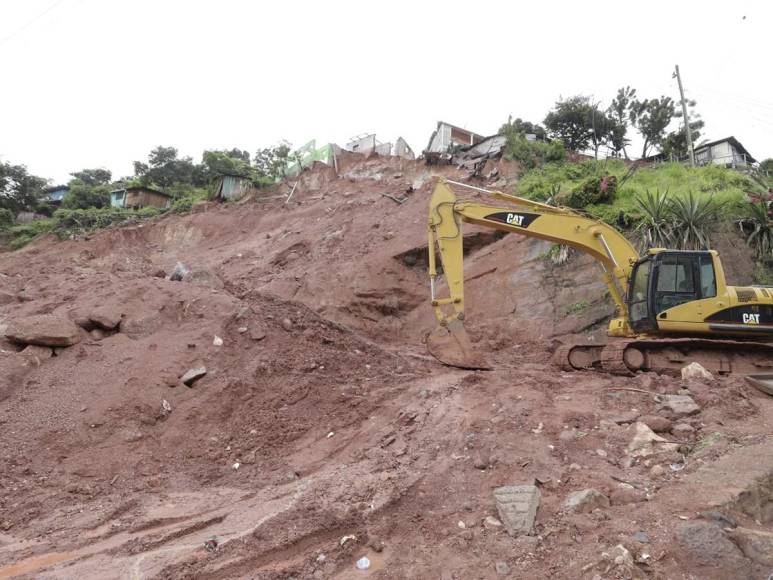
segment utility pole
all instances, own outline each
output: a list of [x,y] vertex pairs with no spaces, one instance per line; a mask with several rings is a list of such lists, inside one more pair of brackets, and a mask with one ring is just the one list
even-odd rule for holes
[[682,110],[685,126],[686,138],[689,155],[691,166],[695,167],[695,160],[690,127],[685,98],[679,69],[679,65],[675,65],[675,71],[673,76],[677,78],[680,93]]

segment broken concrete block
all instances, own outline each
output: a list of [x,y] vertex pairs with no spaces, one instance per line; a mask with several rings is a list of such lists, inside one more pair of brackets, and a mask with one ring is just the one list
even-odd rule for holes
[[693,379],[706,380],[711,380],[714,378],[712,374],[697,362],[693,362],[681,369],[681,375],[683,380]]
[[499,516],[507,531],[512,537],[520,534],[527,534],[531,532],[536,514],[540,501],[540,491],[535,485],[519,485],[517,486],[505,486],[494,489],[493,493]]
[[578,513],[589,513],[595,509],[600,508],[608,508],[610,505],[610,500],[604,494],[593,488],[577,491],[569,494],[563,505],[563,510]]
[[191,386],[198,380],[207,374],[206,368],[202,366],[203,367],[199,367],[191,369],[185,373],[180,377],[181,382],[187,386]]
[[57,347],[70,346],[80,341],[81,337],[79,328],[69,319],[60,315],[47,314],[43,315],[31,316],[11,321],[6,329],[5,336],[10,340],[18,343]]
[[659,408],[667,415],[673,419],[693,415],[699,413],[701,409],[689,395],[665,395]]

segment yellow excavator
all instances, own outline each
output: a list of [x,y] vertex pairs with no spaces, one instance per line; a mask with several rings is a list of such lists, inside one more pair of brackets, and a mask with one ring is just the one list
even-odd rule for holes
[[[773,337],[773,287],[728,287],[717,251],[686,251],[652,248],[641,257],[625,236],[610,225],[568,208],[556,207],[507,194],[440,179],[437,183],[429,207],[428,250],[431,302],[439,326],[428,336],[427,345],[431,354],[446,364],[469,369],[490,369],[485,359],[475,353],[463,325],[465,311],[462,221],[568,246],[588,254],[601,265],[603,279],[617,310],[609,324],[608,335],[617,338],[605,344],[593,343],[564,345],[555,352],[555,360],[566,369],[600,368],[617,374],[651,371],[674,374],[693,361],[716,374],[773,372],[773,346],[765,342]],[[457,199],[449,184],[477,190],[508,204],[496,206]],[[436,252],[440,257],[448,295],[440,297]]]

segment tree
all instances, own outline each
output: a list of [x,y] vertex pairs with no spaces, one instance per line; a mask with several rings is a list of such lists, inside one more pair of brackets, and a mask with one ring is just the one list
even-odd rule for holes
[[619,154],[621,150],[627,160],[628,158],[626,147],[631,141],[626,137],[629,120],[629,111],[631,103],[636,100],[636,89],[627,86],[619,89],[616,96],[611,103],[607,111],[607,114],[612,123],[610,134],[609,143],[612,150]]
[[62,207],[66,209],[76,209],[99,208],[108,207],[110,204],[109,186],[105,184],[97,185],[91,185],[80,179],[73,179],[68,183],[69,190],[62,200]]
[[507,123],[502,126],[499,131],[499,134],[506,135],[513,133],[518,133],[523,135],[530,134],[534,134],[537,140],[541,140],[543,141],[547,139],[547,133],[544,127],[541,125],[527,121],[523,121],[520,117],[512,121],[512,116],[509,116]]
[[255,161],[254,165],[256,172],[259,177],[270,179],[278,179],[285,176],[285,170],[290,160],[291,144],[285,141],[281,141],[280,143],[272,147],[259,150],[255,156]]
[[10,210],[14,214],[27,210],[33,211],[40,199],[42,190],[47,184],[47,180],[28,173],[26,166],[22,165],[13,165],[7,162],[0,162],[0,207]]
[[610,139],[613,123],[590,97],[577,95],[567,99],[556,102],[554,109],[548,113],[544,121],[550,137],[560,139],[570,150],[581,151],[593,146],[595,156],[597,157],[599,148]]
[[768,158],[760,162],[759,168],[762,173],[769,177],[773,178],[773,158]]
[[[674,116],[682,121],[677,129],[668,133],[663,140],[661,144],[661,152],[665,157],[679,160],[687,158],[689,154],[687,143],[686,133],[684,129],[683,115],[681,109],[677,109]],[[696,100],[690,100],[686,102],[689,108],[690,130],[693,144],[697,143],[701,136],[701,132],[705,124],[695,109],[696,105]]]
[[154,184],[162,188],[169,187],[173,185],[194,185],[194,176],[196,169],[191,157],[178,157],[178,150],[174,147],[158,146],[151,151],[148,157],[148,163],[138,161],[134,162],[135,175],[142,183],[147,185]]
[[[202,158],[202,164],[205,168],[205,172],[209,179],[219,176],[226,175],[234,175],[244,177],[251,177],[253,173],[253,169],[250,163],[249,153],[234,149],[230,151],[220,151],[216,150],[208,151],[204,151]],[[246,154],[246,158],[241,153]]]
[[670,97],[662,96],[657,99],[634,100],[631,104],[629,110],[629,117],[632,125],[637,129],[644,139],[642,150],[642,158],[646,157],[651,147],[660,145],[664,141],[666,129],[675,115],[675,106],[673,101]]
[[105,185],[110,183],[112,179],[112,175],[109,170],[96,168],[98,169],[85,169],[70,174],[73,178],[77,179],[90,186]]
[[593,129],[590,122],[592,106],[589,96],[576,95],[565,100],[561,99],[555,103],[555,107],[547,115],[544,122],[550,137],[560,139],[568,149],[577,151],[587,149],[590,142]]

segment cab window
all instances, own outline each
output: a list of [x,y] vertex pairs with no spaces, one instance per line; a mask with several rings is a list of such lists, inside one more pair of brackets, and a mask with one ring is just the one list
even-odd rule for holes
[[702,298],[706,298],[715,297],[717,293],[716,288],[716,280],[713,262],[711,255],[701,256],[699,264],[700,266],[700,274],[701,294]]

